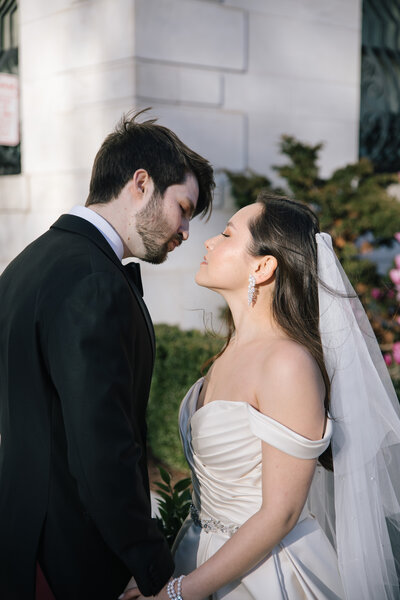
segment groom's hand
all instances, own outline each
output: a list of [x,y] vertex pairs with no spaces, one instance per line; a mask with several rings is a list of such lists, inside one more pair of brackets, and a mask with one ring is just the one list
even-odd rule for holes
[[133,598],[137,598],[140,596],[142,596],[134,578],[132,577],[128,583],[124,591],[118,598],[118,600],[129,600]]
[[[160,591],[156,596],[146,597],[140,594],[140,592],[138,596],[130,596],[126,595],[127,593],[124,594],[121,598],[121,600],[127,600],[131,598],[137,598],[137,600],[169,600],[169,596],[167,592],[167,583]],[[128,593],[131,591],[130,589]]]
[[140,590],[136,587],[129,589],[119,596],[118,600],[130,600],[134,598],[144,598],[141,594]]
[[144,598],[138,588],[132,588],[119,597],[119,599],[124,600],[129,600],[135,598]]

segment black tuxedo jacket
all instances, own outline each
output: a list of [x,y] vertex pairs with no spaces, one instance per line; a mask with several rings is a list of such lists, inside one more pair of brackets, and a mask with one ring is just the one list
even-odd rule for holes
[[4,600],[28,600],[34,596],[35,560],[39,560],[57,600],[116,600],[132,574],[145,596],[157,593],[173,572],[173,562],[168,548],[151,513],[146,462],[146,433],[145,414],[154,359],[154,334],[150,318],[139,292],[108,243],[93,225],[76,216],[62,215],[50,230],[30,245],[9,265],[0,278],[0,596]]

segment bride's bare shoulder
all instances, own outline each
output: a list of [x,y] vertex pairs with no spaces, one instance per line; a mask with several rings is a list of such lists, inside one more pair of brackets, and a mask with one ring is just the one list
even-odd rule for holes
[[296,341],[286,338],[278,338],[266,348],[261,357],[262,363],[262,370],[273,371],[283,375],[291,373],[305,369],[312,372],[319,369],[315,359],[307,348]]
[[307,437],[314,439],[321,437],[321,427],[324,420],[324,408],[325,386],[321,371],[315,359],[305,347],[290,339],[277,339],[262,356],[257,370],[256,389],[257,404],[260,411]]

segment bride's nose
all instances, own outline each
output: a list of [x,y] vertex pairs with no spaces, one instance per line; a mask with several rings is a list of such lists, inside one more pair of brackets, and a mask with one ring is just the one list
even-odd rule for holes
[[212,243],[214,239],[215,238],[210,238],[208,239],[204,242],[204,244],[206,249],[208,250],[212,249]]

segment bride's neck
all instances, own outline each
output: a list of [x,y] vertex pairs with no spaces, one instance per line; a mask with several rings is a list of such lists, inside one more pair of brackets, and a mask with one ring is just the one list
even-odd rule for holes
[[251,307],[242,301],[236,301],[232,298],[226,299],[231,312],[235,329],[235,334],[234,339],[236,344],[248,343],[261,337],[281,336],[282,333],[273,318],[272,313],[271,303],[269,298],[260,298],[259,296]]

